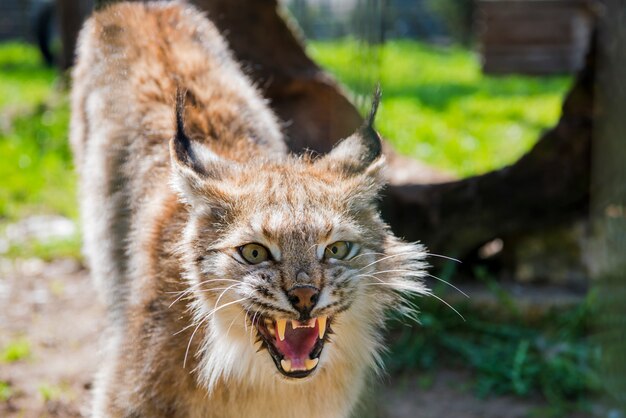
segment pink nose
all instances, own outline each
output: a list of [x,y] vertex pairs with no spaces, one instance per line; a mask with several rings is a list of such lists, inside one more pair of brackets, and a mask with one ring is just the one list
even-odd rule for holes
[[314,307],[317,302],[319,298],[319,290],[313,286],[305,285],[299,285],[301,286],[296,286],[290,289],[287,293],[288,298],[291,303],[298,311],[302,313],[309,312]]

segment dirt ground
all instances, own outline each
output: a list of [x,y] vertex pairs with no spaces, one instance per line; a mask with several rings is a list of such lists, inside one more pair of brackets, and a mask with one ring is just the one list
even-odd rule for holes
[[[5,351],[10,346],[22,347],[20,358],[13,361],[0,360],[0,417],[88,417],[91,384],[99,357],[99,338],[104,326],[104,312],[96,297],[87,273],[76,261],[65,259],[46,264],[40,260],[12,261],[0,260],[0,349]],[[517,418],[528,417],[543,405],[539,400],[531,401],[508,397],[491,398],[486,400],[477,399],[470,390],[471,377],[468,373],[457,370],[442,370],[433,375],[431,383],[426,390],[417,375],[389,376],[380,383],[377,393],[379,415],[386,418]]]

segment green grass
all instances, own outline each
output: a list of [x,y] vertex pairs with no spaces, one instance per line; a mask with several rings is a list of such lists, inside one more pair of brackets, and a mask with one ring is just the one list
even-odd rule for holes
[[21,108],[28,108],[39,104],[47,100],[57,79],[57,70],[44,66],[36,49],[29,45],[21,43],[1,43],[0,48],[0,93],[0,109],[3,109],[3,117],[5,109],[14,106]]
[[[34,47],[18,43],[0,43],[0,155],[2,159],[0,166],[0,232],[7,224],[30,215],[46,213],[63,215],[75,219],[77,215],[75,195],[75,180],[67,138],[69,115],[67,92],[62,88],[58,72],[43,65],[37,51]],[[11,257],[32,256],[49,259],[61,256],[76,256],[79,252],[80,244],[77,238],[60,242],[27,242],[11,246],[6,255]]]
[[62,387],[44,382],[38,385],[38,391],[41,397],[44,402],[49,402],[59,400],[62,396],[64,391]]
[[10,363],[26,359],[31,355],[31,348],[30,344],[28,340],[23,338],[19,338],[9,342],[7,345],[0,350],[0,363]]
[[50,262],[60,258],[69,258],[82,261],[82,257],[81,248],[82,238],[79,232],[78,232],[66,238],[56,238],[44,242],[36,240],[31,240],[21,243],[12,243],[3,255],[11,259],[28,258],[34,257],[47,262]]
[[0,402],[5,402],[10,398],[13,393],[13,389],[11,387],[10,383],[0,380]]
[[0,220],[15,220],[34,213],[56,213],[71,217],[76,217],[76,204],[74,196],[75,184],[67,138],[69,111],[66,94],[55,87],[58,77],[55,71],[42,65],[35,49],[24,44],[0,44],[0,113],[2,117],[0,125],[0,153],[3,162],[0,166],[0,176],[2,183],[0,190]]
[[[589,336],[595,325],[598,295],[591,293],[582,304],[565,308],[553,309],[546,313],[531,319],[520,310],[514,298],[492,277],[476,270],[476,279],[485,283],[498,302],[497,311],[474,305],[470,299],[453,304],[456,312],[436,298],[417,298],[412,302],[420,308],[419,325],[407,327],[407,320],[394,313],[391,317],[391,349],[384,362],[391,371],[420,370],[420,375],[427,375],[441,366],[471,370],[474,380],[471,388],[478,397],[485,398],[495,395],[512,395],[524,398],[542,396],[548,403],[548,408],[536,412],[538,417],[561,417],[570,415],[574,411],[588,411],[592,406],[593,396],[601,391],[602,384],[598,369],[601,357],[599,346],[589,341]],[[433,289],[435,294],[444,295],[447,290],[442,282]],[[451,276],[453,268],[443,272],[441,277]]]
[[589,332],[590,305],[586,303],[578,307],[549,314],[542,322],[529,324],[521,318],[499,318],[477,309],[469,304],[455,306],[465,320],[435,300],[418,300],[421,310],[420,325],[412,328],[405,325],[406,321],[392,327],[393,346],[385,362],[391,371],[420,370],[424,373],[442,366],[467,369],[472,371],[474,378],[472,389],[476,395],[483,398],[495,395],[513,395],[521,397],[534,397],[538,395],[547,400],[558,416],[567,416],[566,411],[588,409],[591,395],[600,389],[599,378],[595,371],[601,354],[588,343],[586,336]]
[[376,125],[383,135],[390,140],[401,153],[423,160],[435,166],[463,176],[481,173],[512,163],[533,145],[544,130],[552,126],[558,120],[564,95],[571,81],[569,77],[524,77],[520,76],[490,77],[482,75],[477,55],[467,50],[455,47],[442,48],[429,46],[412,41],[390,41],[378,50],[366,55],[353,40],[330,42],[314,42],[309,45],[309,53],[349,89],[362,93],[364,81],[372,83],[379,77],[383,91],[383,99]]

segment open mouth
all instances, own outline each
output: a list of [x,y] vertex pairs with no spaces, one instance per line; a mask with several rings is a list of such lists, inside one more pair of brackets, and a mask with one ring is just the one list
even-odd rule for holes
[[317,367],[321,353],[328,336],[331,332],[330,323],[327,316],[320,316],[304,322],[285,319],[273,319],[262,317],[257,317],[252,321],[256,327],[264,348],[268,350],[277,368],[283,375],[294,378],[302,378],[311,374]]

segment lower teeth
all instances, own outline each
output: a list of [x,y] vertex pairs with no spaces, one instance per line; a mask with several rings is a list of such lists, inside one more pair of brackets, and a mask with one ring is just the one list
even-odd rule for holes
[[[309,371],[316,367],[319,361],[319,358],[310,359],[306,358],[304,362],[305,367],[304,368],[300,368],[293,371]],[[284,371],[288,373],[292,371],[292,364],[291,360],[287,359],[282,359],[281,362],[281,366]]]
[[312,369],[318,364],[319,360],[320,359],[316,358],[314,359],[305,359],[305,366],[307,370],[311,370]]

